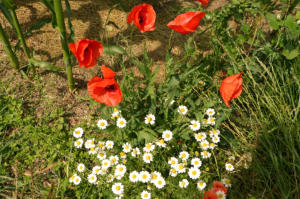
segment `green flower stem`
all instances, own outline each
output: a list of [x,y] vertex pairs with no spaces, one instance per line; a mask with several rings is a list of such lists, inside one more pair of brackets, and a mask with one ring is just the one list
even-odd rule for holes
[[9,57],[12,65],[15,69],[19,70],[19,64],[18,59],[14,53],[11,48],[11,46],[7,37],[3,29],[1,23],[0,26],[0,38],[3,44],[4,48],[4,49]]
[[[29,50],[27,46],[22,32],[20,26],[18,19],[16,15],[15,10],[10,10],[10,14],[11,14],[14,27],[17,33],[17,35],[19,39],[24,50],[26,56],[29,61],[32,57],[30,54]],[[30,67],[33,72],[34,73],[35,73],[35,69],[33,65],[31,64],[29,64]]]
[[62,7],[61,0],[54,0],[54,8],[57,22],[58,28],[60,32],[61,43],[62,47],[63,53],[64,62],[66,66],[66,70],[68,83],[69,89],[72,92],[74,89],[74,81],[72,73],[72,69],[70,52],[68,46],[66,34],[66,30],[64,21],[64,17]]

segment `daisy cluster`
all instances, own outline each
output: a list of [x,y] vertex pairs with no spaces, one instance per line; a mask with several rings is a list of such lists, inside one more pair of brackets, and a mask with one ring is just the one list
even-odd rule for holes
[[[204,179],[203,174],[203,165],[212,155],[213,151],[217,146],[220,141],[220,131],[214,128],[215,122],[215,110],[210,108],[206,110],[205,117],[202,122],[195,120],[190,120],[188,126],[193,144],[197,146],[195,151],[188,152],[192,149],[187,148],[183,149],[176,155],[167,158],[166,168],[155,168],[151,165],[155,160],[155,156],[161,155],[165,151],[172,150],[174,143],[175,134],[169,129],[164,129],[158,138],[152,142],[143,144],[145,146],[133,146],[129,141],[121,144],[117,144],[112,140],[102,140],[98,141],[93,138],[83,140],[84,131],[80,126],[73,131],[73,137],[75,138],[74,145],[77,149],[82,149],[95,159],[87,164],[81,163],[77,163],[76,170],[69,180],[73,185],[78,185],[84,181],[96,185],[101,182],[110,183],[112,193],[118,198],[125,197],[125,186],[145,185],[146,189],[140,192],[141,198],[151,198],[151,185],[157,191],[165,188],[165,186],[177,179],[177,183],[178,188],[186,189],[194,183],[200,192],[205,189],[207,184]],[[111,118],[115,122],[115,126],[121,129],[126,127],[127,123],[126,119],[121,115],[121,111],[114,109]],[[156,120],[155,115],[149,113],[144,119],[145,125],[154,126]],[[104,130],[110,125],[108,121],[100,118],[97,122],[97,126],[100,130]],[[180,115],[186,117],[188,110],[186,106],[180,105],[177,110]],[[220,183],[223,183],[227,188],[231,186],[231,181],[227,178],[223,178]],[[232,172],[235,167],[231,164],[226,162],[225,168],[228,172]],[[134,166],[135,170],[129,171],[128,166]],[[158,157],[159,161],[163,161],[163,157]],[[208,166],[204,169],[208,172]],[[223,193],[222,198],[227,196]],[[94,165],[90,166],[92,161]]]

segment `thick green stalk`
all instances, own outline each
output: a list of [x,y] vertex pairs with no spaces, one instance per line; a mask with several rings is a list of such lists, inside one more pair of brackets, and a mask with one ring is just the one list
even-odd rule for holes
[[[17,33],[17,35],[19,39],[24,50],[26,56],[28,60],[29,61],[32,57],[27,46],[22,32],[20,26],[18,19],[16,15],[15,10],[10,10],[10,14],[11,14],[14,27]],[[33,65],[31,64],[29,64],[30,67],[35,74],[35,69]]]
[[67,40],[66,31],[64,20],[64,17],[62,7],[61,0],[54,0],[54,7],[58,28],[60,32],[61,43],[62,47],[63,53],[64,62],[66,66],[66,70],[68,82],[68,84],[70,91],[73,91],[74,89],[74,81],[72,73],[72,69],[70,52],[68,46]]
[[19,64],[18,59],[14,53],[11,48],[11,46],[7,37],[3,29],[1,23],[0,26],[0,40],[2,41],[4,48],[4,49],[9,57],[12,65],[15,69],[19,70]]

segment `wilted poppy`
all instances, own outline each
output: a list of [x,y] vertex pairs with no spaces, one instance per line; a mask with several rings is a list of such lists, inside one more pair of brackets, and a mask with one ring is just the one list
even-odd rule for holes
[[199,0],[197,1],[201,2],[202,5],[207,6],[209,2],[209,0]]
[[114,78],[115,74],[111,69],[103,65],[101,68],[102,74],[103,72],[104,80],[100,77],[93,77],[88,83],[88,91],[91,97],[98,102],[106,104],[108,106],[115,106],[121,102],[122,100],[122,93],[120,88],[117,82]]
[[214,188],[216,192],[220,190],[221,191],[223,191],[226,195],[227,192],[227,188],[224,186],[222,182],[218,181],[214,181],[213,184],[213,190]]
[[204,193],[204,198],[202,199],[218,199],[218,197],[215,190],[213,189],[211,189],[207,191]]
[[243,80],[242,79],[242,74],[244,73],[240,73],[236,74],[229,76],[222,81],[220,88],[220,92],[221,96],[225,103],[227,107],[231,107],[230,106],[229,102],[233,99],[239,97],[242,92],[242,84]]
[[134,22],[135,26],[143,33],[147,31],[153,31],[155,28],[156,13],[155,12],[152,6],[152,5],[144,3],[145,4],[138,5],[133,8],[129,14],[127,18],[127,23],[130,24],[133,22]]
[[101,56],[103,52],[103,47],[101,43],[97,41],[93,40],[86,39],[82,39],[75,43],[69,43],[69,47],[71,51],[77,59],[79,63],[79,67],[84,66],[87,68],[89,68],[95,66],[97,62],[97,58]]
[[201,19],[205,16],[205,13],[203,12],[197,11],[199,12],[187,12],[179,15],[172,21],[167,24],[168,27],[182,34],[186,34],[191,33],[195,31],[199,24]]

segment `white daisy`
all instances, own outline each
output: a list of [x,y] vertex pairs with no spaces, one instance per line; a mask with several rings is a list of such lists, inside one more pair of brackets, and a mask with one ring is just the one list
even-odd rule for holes
[[214,130],[209,131],[209,135],[211,138],[215,136],[219,136],[220,132],[220,131],[216,129],[212,129]]
[[90,139],[85,142],[85,147],[86,149],[95,148],[95,146],[94,139]]
[[81,164],[78,164],[77,168],[78,172],[83,172],[85,169],[85,165],[83,163],[79,163]]
[[151,173],[151,183],[155,183],[153,182],[158,179],[160,177],[162,177],[160,172],[155,171]]
[[105,175],[107,171],[107,169],[103,168],[100,170],[100,175]]
[[110,173],[107,177],[107,182],[110,182],[108,183],[113,182],[114,178],[115,177],[111,174]]
[[69,182],[72,183],[74,183],[75,177],[78,176],[76,173],[74,174],[69,178]]
[[104,169],[108,169],[111,165],[111,161],[107,159],[104,159],[102,162],[102,168]]
[[166,141],[170,141],[171,140],[173,135],[171,131],[169,130],[165,130],[164,132],[163,130],[162,138]]
[[80,127],[76,128],[73,132],[73,136],[76,138],[81,138],[83,134],[83,129]]
[[173,167],[178,164],[178,159],[174,157],[172,157],[168,160],[168,164],[172,165],[170,166]]
[[144,199],[151,199],[151,193],[149,193],[149,192],[144,190],[141,194],[141,198]]
[[138,156],[139,154],[140,156],[140,152],[139,148],[135,148],[133,149],[132,150],[131,155],[134,157]]
[[202,161],[198,158],[194,158],[191,160],[191,164],[195,167],[198,168],[202,165]]
[[216,192],[217,198],[220,199],[226,199],[226,193],[225,195],[224,191],[219,190],[217,191]]
[[122,148],[123,146],[123,152],[128,153],[130,152],[132,148],[130,144],[128,142],[124,144],[123,144]]
[[229,171],[233,171],[234,170],[234,166],[232,164],[228,163],[226,163],[225,166],[226,170]]
[[200,180],[197,184],[197,188],[201,191],[206,187],[206,183],[204,181]]
[[124,118],[121,117],[117,119],[117,126],[120,128],[124,128],[125,127],[127,122]]
[[186,188],[189,184],[188,180],[187,179],[183,179],[183,180],[179,182],[179,186],[182,188]]
[[114,108],[114,112],[112,114],[111,119],[118,118],[121,112],[122,111],[120,111],[116,108]]
[[115,173],[117,174],[121,174],[121,175],[125,174],[127,169],[126,170],[126,166],[122,164],[118,164],[116,167]]
[[216,143],[220,142],[220,137],[218,136],[213,136],[212,141],[214,142],[212,143]]
[[195,139],[199,142],[200,142],[206,139],[207,136],[206,135],[204,132],[199,133],[195,134]]
[[75,185],[79,185],[81,181],[81,178],[80,177],[76,175],[73,181],[73,182]]
[[98,144],[99,149],[104,150],[105,150],[105,145],[107,144],[103,141],[99,141]]
[[216,144],[212,142],[212,143],[209,144],[209,148],[213,150],[217,145]]
[[83,144],[83,139],[79,138],[81,139],[77,139],[74,143],[74,146],[77,148],[81,148]]
[[88,182],[92,184],[94,184],[97,180],[97,176],[96,175],[92,173],[93,174],[89,174],[88,177]]
[[195,167],[193,167],[189,169],[188,174],[191,179],[198,179],[199,178],[201,173],[199,169]]
[[175,167],[173,168],[171,168],[170,171],[169,175],[173,177],[176,177],[178,173]]
[[203,159],[207,159],[207,158],[211,157],[211,153],[207,151],[203,151],[202,150],[201,155]]
[[96,175],[99,175],[101,171],[101,167],[97,165],[98,166],[94,166],[92,170],[92,173]]
[[213,125],[215,125],[215,117],[209,117],[207,120],[208,124]]
[[155,143],[157,146],[165,148],[163,147],[167,147],[166,146],[164,139],[161,139]]
[[230,188],[231,187],[231,183],[230,179],[226,178],[224,178],[220,181],[226,186],[224,187]]
[[183,115],[185,115],[186,114],[188,110],[186,106],[182,105],[181,104],[178,108],[178,112]]
[[185,151],[181,151],[183,152],[180,152],[179,157],[180,158],[183,160],[187,160],[189,157],[189,153]]
[[190,127],[192,131],[198,131],[200,129],[200,125],[199,121],[193,120],[192,119]]
[[181,164],[177,164],[176,167],[174,167],[177,171],[179,173],[185,173],[186,171],[186,169],[183,163],[179,163]]
[[207,150],[209,147],[209,142],[207,140],[203,140],[200,144],[202,149],[205,150]]
[[154,185],[157,187],[155,188],[161,189],[165,186],[166,182],[165,182],[164,178],[162,178],[161,176],[159,177],[155,180],[154,181]]
[[155,124],[155,116],[152,114],[148,114],[145,118],[145,124],[151,124],[151,125]]
[[139,173],[136,171],[134,171],[130,173],[129,177],[130,181],[136,183],[134,182],[138,182],[139,178]]
[[102,130],[106,129],[107,125],[108,127],[108,122],[106,120],[102,119],[100,119],[99,121],[98,119],[97,126]]
[[144,162],[149,164],[153,159],[153,157],[151,153],[144,153],[143,158],[143,160]]
[[215,110],[210,108],[208,110],[207,108],[206,114],[210,117],[214,115],[215,114]]
[[116,183],[112,185],[112,190],[114,194],[118,195],[122,195],[124,191],[124,188],[122,184],[120,183]]
[[127,157],[125,152],[121,151],[123,152],[120,152],[120,158],[125,159],[127,158],[125,157]]
[[153,151],[155,149],[155,145],[151,143],[147,143],[143,149],[143,151],[149,153]]
[[97,156],[98,159],[100,160],[104,160],[106,157],[106,153],[104,151],[100,151]]
[[142,183],[146,183],[150,181],[151,177],[152,176],[148,173],[150,172],[145,171],[141,171],[139,175],[139,181],[144,182]]
[[89,149],[91,150],[88,151],[88,154],[92,154],[92,155],[96,154],[98,150],[97,151],[98,148],[93,147]]
[[117,156],[110,156],[109,159],[110,160],[112,165],[114,165],[118,164],[119,160],[119,157]]
[[106,140],[105,147],[108,149],[112,149],[114,145],[114,142],[110,140],[108,140],[107,142]]

